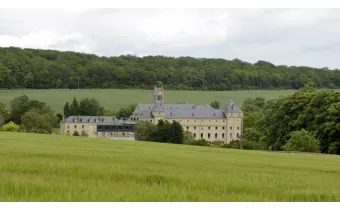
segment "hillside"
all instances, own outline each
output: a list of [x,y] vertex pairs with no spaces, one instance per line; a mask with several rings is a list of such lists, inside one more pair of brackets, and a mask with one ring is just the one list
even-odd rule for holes
[[70,52],[63,52],[52,50],[46,50],[11,48],[0,48],[0,88],[6,89],[11,88],[49,89],[70,88],[83,88],[133,88],[150,89],[157,83],[163,83],[166,89],[193,90],[236,90],[259,89],[298,89],[311,82],[318,88],[340,88],[340,70],[317,69],[309,67],[283,66],[276,66],[266,61],[259,61],[254,64],[244,62],[238,59],[231,60],[184,57],[177,58],[161,56],[154,56],[138,57],[130,55],[124,55],[116,57],[100,57],[95,55]]
[[266,152],[246,151],[229,149],[128,141],[83,138],[79,137],[67,137],[56,135],[44,135],[21,133],[8,133],[0,132],[0,201],[7,201],[340,201],[339,180],[340,171],[339,167],[340,159],[335,156],[287,154]]
[[[96,98],[106,109],[117,110],[121,108],[126,108],[129,104],[142,103],[152,103],[152,90],[138,90],[106,89],[86,89],[76,90],[62,89],[40,90],[32,90],[26,89],[24,90],[0,90],[0,101],[7,104],[16,97],[26,95],[30,98],[44,102],[51,107],[54,111],[62,113],[66,101],[71,101],[75,96],[79,99],[84,98]],[[237,91],[177,91],[165,90],[165,101],[168,103],[187,103],[208,104],[217,99],[223,107],[225,105],[231,100],[235,101],[240,106],[247,97],[262,97],[269,100],[282,95],[292,94],[294,90],[271,90]]]

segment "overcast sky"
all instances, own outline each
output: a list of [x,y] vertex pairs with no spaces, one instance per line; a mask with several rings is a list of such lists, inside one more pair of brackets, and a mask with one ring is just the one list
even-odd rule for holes
[[123,54],[133,54],[138,56],[153,55],[206,57],[211,58],[239,59],[253,63],[259,60],[269,61],[277,65],[299,65],[319,67],[340,68],[340,9],[0,9],[0,47],[12,46],[30,48],[69,50],[107,56],[115,56]]

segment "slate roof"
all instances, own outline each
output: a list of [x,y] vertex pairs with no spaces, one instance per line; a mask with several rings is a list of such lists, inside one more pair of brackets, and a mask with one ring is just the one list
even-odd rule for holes
[[243,111],[237,106],[236,105],[231,99],[229,103],[229,104],[226,105],[225,109],[227,113],[242,113]]
[[126,121],[122,119],[118,119],[114,116],[70,116],[65,119],[64,120],[63,122],[71,123],[75,122],[80,123],[108,123],[125,124],[126,122]]
[[209,104],[204,105],[192,104],[164,104],[160,103],[148,104],[138,104],[135,115],[131,116],[138,118],[152,118],[152,112],[164,112],[165,119],[225,119],[224,113],[242,113],[242,110],[238,107],[236,105],[232,100],[222,109],[216,109],[212,108]]

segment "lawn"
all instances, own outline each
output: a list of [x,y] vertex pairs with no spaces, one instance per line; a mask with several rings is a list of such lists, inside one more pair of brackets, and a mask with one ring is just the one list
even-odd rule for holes
[[[137,102],[142,103],[152,103],[153,97],[153,90],[143,90],[137,89],[133,90],[115,89],[89,89],[71,90],[67,89],[47,90],[29,90],[0,90],[0,102],[8,103],[15,97],[26,94],[31,99],[39,100],[45,102],[51,106],[54,111],[62,112],[63,107],[67,100],[71,102],[74,96],[79,100],[79,99],[87,97],[96,98],[107,109],[115,110]],[[255,97],[259,96],[267,99],[271,99],[283,95],[293,94],[294,90],[265,90],[243,91],[175,91],[165,90],[165,99],[166,103],[194,103],[207,104],[214,100],[220,101],[222,107],[230,101],[228,100],[234,100],[239,106],[248,97]]]
[[289,154],[269,152],[235,150],[230,149],[156,143],[73,137],[19,133],[10,133],[0,132],[0,201],[340,201],[340,160],[338,156],[331,156],[299,154]]

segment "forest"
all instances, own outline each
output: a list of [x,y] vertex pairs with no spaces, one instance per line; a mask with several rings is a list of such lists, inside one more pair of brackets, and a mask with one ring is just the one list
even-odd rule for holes
[[0,48],[0,89],[18,89],[22,88],[35,89],[58,89],[67,88],[71,89],[80,88],[84,89],[91,88],[114,88],[118,89],[129,88],[151,89],[156,84],[161,84],[167,89],[190,90],[241,90],[264,89],[299,89],[310,83],[317,88],[340,88],[340,70],[330,70],[326,67],[321,69],[302,66],[276,66],[269,62],[259,61],[253,64],[236,59],[231,60],[184,57],[147,56],[141,57],[130,55],[123,55],[115,57],[102,57],[90,54],[71,52],[62,52],[53,50],[25,49],[10,47],[8,48]]

